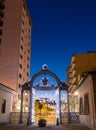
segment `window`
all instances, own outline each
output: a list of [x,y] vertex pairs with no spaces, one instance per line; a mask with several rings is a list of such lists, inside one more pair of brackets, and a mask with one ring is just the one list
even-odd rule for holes
[[21,88],[21,84],[19,84],[19,88]]
[[23,34],[24,32],[24,30],[22,29]]
[[21,44],[21,48],[23,51],[23,46]]
[[29,57],[26,58],[29,60]]
[[5,9],[5,6],[3,2],[1,2],[0,5],[0,9]]
[[90,113],[89,104],[89,94],[87,92],[84,96],[84,114],[89,114]]
[[20,64],[20,68],[22,69],[22,64]]
[[19,72],[19,77],[21,80],[22,76]]
[[27,76],[29,76],[29,73],[27,71]]
[[23,57],[20,53],[20,58],[23,59]]
[[27,68],[29,68],[29,65],[27,65]]
[[5,113],[6,107],[6,100],[4,98],[2,101],[2,106],[1,113]]
[[83,112],[83,102],[82,98],[80,98],[79,107],[80,116]]
[[2,35],[2,29],[0,29],[0,35]]
[[1,37],[0,39],[0,45],[1,43]]
[[3,26],[3,22],[0,18],[0,26]]
[[4,17],[4,13],[0,8],[0,16],[1,18]]
[[28,48],[28,53],[30,53],[30,50]]
[[21,35],[21,40],[24,41],[22,36]]

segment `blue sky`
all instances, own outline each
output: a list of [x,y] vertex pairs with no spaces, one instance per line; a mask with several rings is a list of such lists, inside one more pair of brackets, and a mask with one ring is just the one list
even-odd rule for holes
[[36,72],[40,71],[43,64],[47,64],[49,69],[50,70],[56,74],[60,79],[62,81],[66,82],[66,68],[70,65],[70,61],[73,54],[80,53],[85,53],[88,51],[96,51],[96,0],[75,0],[77,1],[71,0],[26,0],[32,20],[33,24],[32,35],[32,44],[31,65],[31,78]]

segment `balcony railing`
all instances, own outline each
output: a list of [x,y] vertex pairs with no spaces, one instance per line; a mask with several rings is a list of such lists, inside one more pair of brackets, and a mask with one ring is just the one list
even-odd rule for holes
[[77,89],[77,85],[73,85],[70,89],[70,91],[69,89],[70,93],[75,93],[73,92]]
[[76,76],[76,71],[74,69],[71,76],[72,78]]
[[73,78],[71,83],[74,85],[78,84],[77,83],[77,80],[75,76],[74,78]]
[[74,62],[71,66],[71,69],[74,70],[76,69],[76,64]]
[[75,64],[75,57],[73,56],[71,60],[71,66],[74,62]]

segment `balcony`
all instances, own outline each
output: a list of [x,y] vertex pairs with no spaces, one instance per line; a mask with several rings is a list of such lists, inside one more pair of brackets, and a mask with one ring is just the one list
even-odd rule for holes
[[69,76],[70,79],[72,79],[72,73],[70,73]]
[[73,85],[70,85],[70,87],[68,89],[69,92],[71,93],[71,92]]
[[71,60],[71,66],[74,62],[75,64],[75,56],[73,56]]
[[74,77],[71,82],[73,84],[71,85],[76,85],[77,84],[77,80],[76,77]]
[[76,70],[73,70],[72,73],[71,78],[72,76],[72,78],[76,76]]
[[76,91],[77,87],[77,85],[73,85],[70,90],[72,94],[73,93]]
[[76,64],[74,62],[71,66],[71,69],[74,70],[76,69]]

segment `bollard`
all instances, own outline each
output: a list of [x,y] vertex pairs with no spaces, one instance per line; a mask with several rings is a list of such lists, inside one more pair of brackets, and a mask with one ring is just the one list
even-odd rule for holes
[[57,118],[56,124],[58,127],[59,123],[59,119]]

